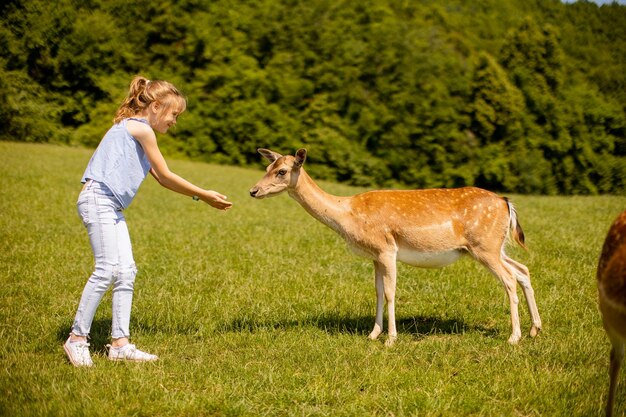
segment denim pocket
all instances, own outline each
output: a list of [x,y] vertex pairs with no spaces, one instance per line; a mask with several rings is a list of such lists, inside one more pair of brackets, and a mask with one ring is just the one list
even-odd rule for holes
[[84,190],[79,196],[77,203],[77,211],[84,225],[86,226],[91,223],[114,223],[117,217],[118,204],[114,196],[98,192],[94,190]]
[[86,227],[89,222],[89,202],[88,198],[85,193],[81,193],[78,200],[77,205],[77,210],[78,214],[82,222]]

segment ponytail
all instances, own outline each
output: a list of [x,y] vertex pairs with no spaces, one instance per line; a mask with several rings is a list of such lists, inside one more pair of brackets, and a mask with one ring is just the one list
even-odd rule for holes
[[116,124],[125,119],[136,115],[144,110],[153,102],[158,102],[162,105],[164,109],[168,109],[171,105],[175,103],[180,107],[179,114],[186,109],[186,99],[174,85],[164,80],[157,80],[151,81],[142,76],[135,76],[131,82],[127,96],[116,112],[114,123]]

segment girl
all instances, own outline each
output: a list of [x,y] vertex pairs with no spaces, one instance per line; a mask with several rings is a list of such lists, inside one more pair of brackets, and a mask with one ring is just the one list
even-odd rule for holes
[[228,210],[232,205],[225,196],[217,192],[200,188],[171,172],[159,149],[154,131],[165,133],[176,124],[177,118],[186,108],[186,100],[171,83],[161,80],[151,81],[138,75],[131,82],[128,96],[117,111],[112,128],[107,132],[91,158],[81,181],[84,185],[77,202],[78,213],[87,229],[95,259],[95,269],[84,288],[70,335],[63,347],[71,363],[76,366],[92,366],[87,339],[95,312],[104,294],[113,285],[112,314],[112,342],[109,346],[109,360],[136,361],[157,361],[157,356],[141,351],[129,342],[129,326],[134,283],[136,272],[129,235],[123,212],[132,201],[138,189],[148,172],[165,188],[201,200],[217,209]]

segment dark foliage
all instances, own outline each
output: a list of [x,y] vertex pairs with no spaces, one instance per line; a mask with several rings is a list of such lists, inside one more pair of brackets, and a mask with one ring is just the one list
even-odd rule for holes
[[416,1],[238,0],[221,1],[193,0],[159,2],[107,0],[9,1],[0,6],[0,140],[96,145],[107,128],[133,74],[172,81],[188,95],[189,105],[173,134],[160,138],[166,154],[225,164],[260,164],[256,149],[263,146],[290,153],[298,147],[308,147],[314,176],[366,186],[409,187],[450,187],[474,184],[495,190],[526,193],[563,194],[625,193],[626,181],[626,7],[615,4],[600,6],[584,1],[567,5],[555,0]]

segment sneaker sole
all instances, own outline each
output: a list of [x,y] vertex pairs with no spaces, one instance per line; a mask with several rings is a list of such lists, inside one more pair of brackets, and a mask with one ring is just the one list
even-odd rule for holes
[[111,361],[122,362],[131,362],[135,363],[146,362],[154,362],[158,360],[158,358],[154,359],[144,360],[140,359],[136,359],[116,358],[107,358]]

